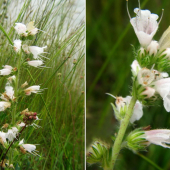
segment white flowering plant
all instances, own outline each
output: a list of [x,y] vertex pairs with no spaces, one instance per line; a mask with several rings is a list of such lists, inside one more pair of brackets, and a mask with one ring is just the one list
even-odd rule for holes
[[[30,144],[24,144],[24,139],[20,140],[20,137],[25,129],[31,127],[29,126],[33,126],[36,128],[41,127],[34,123],[38,120],[40,120],[36,112],[30,111],[27,108],[23,110],[19,111],[17,106],[21,99],[26,98],[24,97],[29,96],[33,93],[39,93],[43,90],[40,89],[40,85],[35,85],[28,87],[28,83],[19,81],[20,79],[21,73],[20,73],[22,69],[28,69],[28,62],[27,55],[23,54],[26,52],[22,48],[23,44],[24,46],[30,38],[25,36],[31,32],[26,33],[22,29],[27,26],[21,23],[16,23],[15,29],[19,35],[25,37],[24,42],[20,39],[15,40],[11,44],[16,55],[16,65],[12,66],[8,65],[2,66],[4,67],[0,71],[1,76],[6,77],[6,83],[4,92],[1,94],[0,109],[1,112],[11,112],[11,122],[6,123],[2,126],[2,130],[0,132],[0,138],[1,148],[3,151],[1,154],[1,162],[0,166],[3,168],[14,168],[13,162],[15,162],[18,156],[19,152],[24,154],[28,152],[34,155],[38,155],[39,156],[36,150],[36,145]],[[42,52],[43,54],[43,48],[34,46],[34,52],[30,51],[30,46],[28,46],[29,52],[33,54],[32,58],[34,58],[35,52],[37,59]],[[35,31],[34,34],[32,32],[30,36],[34,36],[39,32]],[[39,30],[32,25],[32,28],[29,28],[30,31],[33,29]],[[34,22],[30,22],[27,27],[31,27],[29,25]],[[42,63],[44,61],[41,59]],[[33,66],[35,65],[30,65]]]
[[113,145],[108,145],[103,142],[99,141],[94,142],[91,146],[90,150],[87,155],[87,161],[91,164],[96,163],[100,163],[101,167],[105,170],[113,170],[115,166],[116,161],[118,158],[120,150],[124,148],[127,148],[131,150],[135,153],[137,153],[140,151],[146,151],[148,146],[151,144],[159,145],[165,148],[170,148],[169,144],[170,142],[170,129],[160,129],[150,130],[151,126],[138,128],[128,134],[126,131],[129,126],[134,126],[134,123],[142,118],[143,114],[143,107],[154,105],[156,101],[162,99],[164,108],[168,112],[170,112],[170,80],[168,72],[170,67],[169,52],[170,44],[169,37],[170,29],[168,28],[163,34],[159,41],[155,41],[153,38],[157,31],[163,15],[163,11],[161,17],[158,22],[158,15],[152,13],[148,10],[141,10],[139,1],[139,8],[135,8],[134,11],[137,16],[132,18],[128,10],[128,0],[127,1],[127,9],[131,24],[139,41],[140,45],[138,49],[133,48],[135,58],[131,65],[132,77],[132,85],[131,92],[130,96],[122,97],[120,96],[116,97],[111,94],[107,93],[116,100],[115,104],[111,103],[114,111],[115,117],[119,122],[119,126],[118,130],[112,138],[113,142]]
[[76,1],[56,1],[50,0],[40,1],[21,0],[2,3],[1,9],[5,6],[7,10],[0,14],[1,21],[0,26],[0,35],[1,39],[0,44],[0,83],[1,87],[0,94],[0,131],[1,138],[0,151],[1,157],[0,159],[1,165],[0,169],[59,169],[83,167],[84,157],[84,102],[84,34],[84,11],[77,11],[78,6]]

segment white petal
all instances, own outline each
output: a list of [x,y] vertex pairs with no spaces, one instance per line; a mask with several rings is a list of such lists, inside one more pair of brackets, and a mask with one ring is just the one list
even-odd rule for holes
[[132,123],[137,120],[138,120],[143,116],[143,112],[142,105],[139,101],[137,101],[134,107],[133,114],[131,118],[130,119],[131,124]]

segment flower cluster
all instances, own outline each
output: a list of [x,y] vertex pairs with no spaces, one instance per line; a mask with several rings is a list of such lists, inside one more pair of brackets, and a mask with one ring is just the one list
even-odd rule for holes
[[[169,75],[166,71],[167,71],[170,64],[170,44],[167,40],[167,36],[170,32],[170,27],[166,30],[159,41],[152,40],[158,28],[159,24],[161,20],[157,23],[158,15],[152,13],[148,10],[141,10],[140,7],[134,9],[135,14],[136,12],[136,17],[132,18],[130,17],[129,10],[128,12],[130,19],[130,21],[133,27],[137,37],[141,46],[136,53],[136,60],[134,60],[131,66],[132,73],[135,86],[134,89],[137,98],[142,104],[147,105],[149,101],[153,101],[161,97],[163,100],[163,105],[167,112],[170,112],[170,79]],[[165,147],[169,148],[168,143],[169,145],[170,139],[170,130],[166,129],[148,130],[143,130],[141,129],[137,129],[130,133],[126,140],[127,142],[127,147],[133,150],[139,150],[143,149],[151,143]]]
[[[128,0],[127,1],[127,9],[130,20],[131,25],[132,25],[140,44],[141,45],[139,49],[135,50],[135,60],[132,62],[131,67],[133,84],[132,89],[131,96],[123,97],[115,97],[109,93],[109,95],[116,99],[115,106],[112,102],[111,104],[113,108],[116,119],[120,122],[119,132],[115,134],[114,140],[114,144],[112,148],[111,159],[107,159],[109,165],[113,165],[107,169],[113,169],[115,162],[120,151],[124,147],[128,148],[134,152],[147,149],[145,148],[152,143],[166,148],[170,148],[170,129],[164,129],[150,130],[150,127],[144,128],[140,128],[136,129],[127,135],[126,139],[123,141],[125,133],[130,121],[131,125],[136,121],[141,119],[143,115],[143,106],[150,106],[150,103],[154,104],[155,100],[162,98],[164,107],[167,112],[170,112],[170,78],[167,72],[169,68],[170,64],[170,43],[169,39],[170,33],[170,27],[165,31],[159,41],[154,40],[153,38],[157,31],[163,14],[158,22],[158,15],[152,13],[148,10],[141,10],[139,3],[139,8],[135,8],[134,10],[136,17],[131,18],[130,14],[128,10]],[[89,163],[94,163],[98,162],[102,164],[103,168],[105,168],[105,164],[102,162],[106,156],[105,153],[109,153],[109,148],[103,147],[98,141],[92,145],[92,151],[88,153]],[[104,148],[105,152],[102,152]]]
[[[25,44],[26,40],[29,40],[30,45],[30,40],[34,38],[34,35],[38,33],[38,28],[35,29],[34,22],[30,22],[27,26],[21,23],[16,23],[15,29],[19,35],[19,39],[13,40],[13,48],[16,53],[17,66],[4,65],[0,72],[0,76],[6,76],[7,80],[4,92],[0,94],[0,112],[8,112],[8,108],[12,114],[12,124],[5,123],[2,128],[2,131],[0,131],[0,143],[3,147],[6,152],[3,152],[3,155],[1,155],[1,161],[0,166],[4,167],[9,166],[7,162],[12,162],[8,160],[10,157],[8,154],[9,149],[15,149],[14,152],[18,149],[24,154],[28,152],[34,155],[38,155],[36,150],[36,146],[31,144],[24,144],[24,139],[20,140],[20,136],[23,131],[26,127],[31,126],[37,128],[41,127],[33,123],[39,119],[36,112],[29,111],[28,109],[23,110],[19,115],[17,109],[17,105],[21,96],[23,98],[29,96],[34,93],[41,93],[42,91],[39,85],[33,85],[29,87],[27,81],[20,85],[18,79],[19,81],[20,71],[22,66],[29,65],[35,67],[40,67],[45,63],[42,59],[43,56],[40,54],[44,53],[44,49],[48,46],[40,47],[36,46],[32,46]],[[33,56],[33,60],[26,58],[26,55]],[[15,122],[17,117],[19,122]],[[13,156],[15,156],[15,152]],[[14,147],[11,146],[14,145]]]

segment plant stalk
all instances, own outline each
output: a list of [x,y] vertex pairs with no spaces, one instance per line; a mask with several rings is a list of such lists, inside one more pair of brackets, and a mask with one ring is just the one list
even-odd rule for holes
[[16,98],[15,105],[12,111],[12,124],[15,124],[15,117],[17,109],[18,95],[18,88],[19,80],[20,70],[21,62],[22,52],[20,52],[19,56],[18,54],[17,67],[17,72],[15,84],[15,90],[14,88],[15,93],[16,94],[14,94]]
[[112,168],[109,170],[113,170],[115,163],[121,148],[122,141],[126,131],[127,127],[129,123],[129,121],[132,115],[134,106],[135,106],[136,100],[137,100],[136,97],[133,96],[130,102],[127,113],[126,113],[124,118],[121,123],[120,128],[118,132],[117,136],[112,149],[112,159],[111,164],[112,162]]

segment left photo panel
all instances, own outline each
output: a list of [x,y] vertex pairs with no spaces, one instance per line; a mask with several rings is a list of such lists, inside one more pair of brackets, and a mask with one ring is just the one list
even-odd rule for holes
[[13,0],[0,0],[0,88],[0,165],[0,169],[31,170],[81,170],[85,169],[85,0]]

